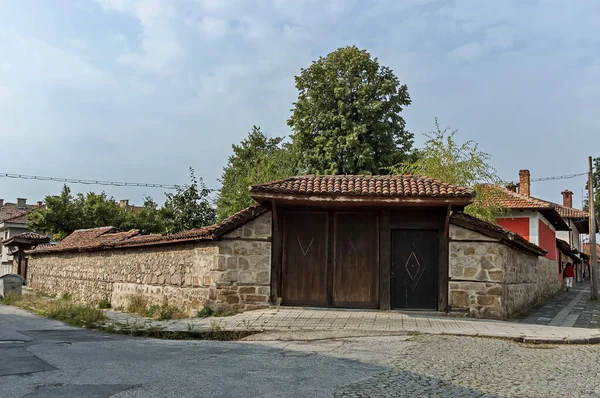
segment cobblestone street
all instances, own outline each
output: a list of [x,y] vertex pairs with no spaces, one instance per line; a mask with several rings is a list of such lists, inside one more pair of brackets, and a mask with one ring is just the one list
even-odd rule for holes
[[542,325],[599,329],[598,319],[600,316],[600,300],[596,301],[590,301],[590,285],[588,280],[584,282],[576,283],[569,292],[563,292],[556,295],[548,301],[541,307],[533,312],[524,316],[520,321],[522,323]]
[[422,336],[410,338],[406,349],[392,364],[393,369],[339,389],[335,393],[335,397],[465,397],[600,397],[600,366],[598,361],[600,357],[600,346],[536,346],[498,340],[451,336]]

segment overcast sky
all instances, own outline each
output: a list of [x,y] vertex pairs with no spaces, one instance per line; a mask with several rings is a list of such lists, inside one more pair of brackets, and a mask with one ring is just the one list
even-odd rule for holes
[[[271,0],[258,1],[206,0],[191,1],[129,0],[0,0],[0,172],[78,178],[173,184],[187,183],[189,165],[212,188],[218,188],[219,176],[234,143],[238,143],[255,124],[272,135],[289,135],[286,122],[297,94],[293,79],[300,69],[337,48],[353,44],[366,49],[384,65],[391,67],[408,89],[413,102],[402,115],[420,144],[422,133],[431,130],[436,116],[442,125],[458,129],[460,140],[473,140],[492,155],[492,162],[504,180],[516,179],[520,168],[530,168],[533,178],[586,172],[588,155],[600,156],[600,1],[545,1]],[[60,190],[61,183],[10,180],[0,177],[0,198],[11,201],[24,196],[32,203]],[[585,176],[574,179],[532,184],[533,195],[561,203],[561,191],[567,188],[575,192],[574,204],[580,205]],[[73,191],[106,190],[107,194],[139,204],[147,194],[162,202],[164,195],[159,189],[89,187],[72,185]]]

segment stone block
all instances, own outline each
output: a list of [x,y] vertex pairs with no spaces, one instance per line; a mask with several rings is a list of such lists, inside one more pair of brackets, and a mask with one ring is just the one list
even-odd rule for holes
[[258,287],[257,289],[257,293],[261,295],[269,296],[271,291],[270,287],[266,286],[262,286],[264,287]]
[[243,297],[245,302],[266,302],[268,301],[268,297],[259,295],[244,295]]
[[234,256],[230,256],[232,257],[227,258],[227,268],[228,270],[237,269],[238,265],[238,257]]
[[492,305],[494,302],[494,296],[488,295],[479,295],[481,296],[477,296],[477,303],[481,305]]
[[497,268],[490,260],[485,257],[481,257],[480,260],[480,265],[482,269],[488,270],[492,269]]
[[477,274],[478,270],[477,268],[464,268],[463,271],[463,276],[468,278],[473,277]]
[[240,294],[255,294],[256,292],[256,288],[254,287],[240,287],[239,286],[238,291]]
[[229,296],[225,297],[225,302],[229,304],[239,304],[240,302],[240,300],[238,296],[236,295],[231,295],[233,296]]
[[501,281],[503,278],[503,272],[501,271],[489,271],[488,274],[489,274],[489,278],[494,281]]
[[450,304],[452,307],[465,308],[469,306],[469,296],[467,292],[463,291],[451,291],[450,294],[451,299],[450,300]]

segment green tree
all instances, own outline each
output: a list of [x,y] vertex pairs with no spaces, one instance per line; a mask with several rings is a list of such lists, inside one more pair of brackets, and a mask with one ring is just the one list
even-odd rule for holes
[[143,207],[126,211],[125,216],[118,228],[123,231],[134,229],[139,229],[142,234],[161,234],[167,232],[167,220],[165,220],[165,211],[150,197],[145,197]]
[[287,124],[294,130],[292,137],[300,155],[300,168],[308,173],[327,174],[338,174],[381,173],[393,165],[405,161],[410,153],[414,135],[406,130],[405,122],[399,113],[411,103],[406,84],[402,85],[391,69],[380,65],[377,58],[373,59],[367,51],[353,46],[339,49],[314,62],[294,78],[299,94]]
[[215,223],[216,217],[216,212],[209,200],[210,191],[205,185],[202,179],[198,181],[194,174],[194,170],[190,167],[191,184],[184,187],[177,187],[177,193],[166,193],[166,201],[161,213],[166,225],[166,232],[173,233],[210,225]]
[[32,230],[43,233],[53,235],[55,239],[61,239],[71,233],[75,230],[81,228],[83,221],[83,209],[81,205],[81,201],[75,201],[75,197],[71,194],[70,188],[65,184],[61,192],[58,196],[45,196],[45,207],[38,209],[27,215],[28,227]]
[[506,210],[489,199],[489,195],[494,193],[492,188],[483,189],[483,184],[501,185],[502,181],[498,176],[496,171],[489,163],[491,156],[487,153],[480,151],[477,144],[470,140],[460,145],[455,139],[457,130],[449,131],[449,128],[441,129],[436,118],[435,123],[436,130],[424,134],[427,139],[423,148],[418,150],[419,158],[411,163],[406,163],[392,170],[404,174],[422,175],[440,180],[450,184],[468,187],[473,187],[477,195],[474,203],[466,207],[465,212],[482,219],[495,223],[496,217],[505,214]]
[[238,145],[232,145],[233,154],[228,158],[228,162],[219,181],[223,184],[217,200],[217,216],[219,221],[255,203],[249,194],[249,187],[252,185],[285,178],[292,176],[295,171],[295,157],[290,145],[284,145],[282,136],[271,138],[261,131],[260,127],[254,126],[252,130],[244,140]]
[[[592,182],[594,194],[594,204],[596,220],[600,220],[599,215],[600,217],[600,157],[593,158],[593,167]],[[584,201],[584,210],[589,212],[589,201],[588,186],[587,181],[584,188],[586,193]]]

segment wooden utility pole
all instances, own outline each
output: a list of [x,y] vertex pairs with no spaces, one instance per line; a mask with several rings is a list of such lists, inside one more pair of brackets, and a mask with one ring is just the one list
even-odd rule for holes
[[589,160],[589,172],[588,191],[589,223],[589,229],[590,259],[591,263],[590,267],[591,273],[591,299],[595,301],[598,297],[598,278],[596,244],[596,226],[594,200],[593,177],[593,165],[592,158],[590,155]]

